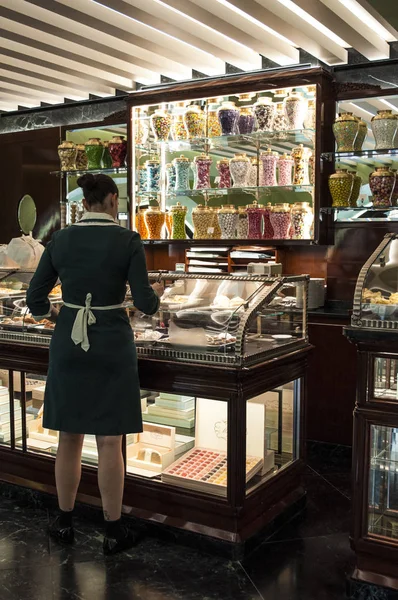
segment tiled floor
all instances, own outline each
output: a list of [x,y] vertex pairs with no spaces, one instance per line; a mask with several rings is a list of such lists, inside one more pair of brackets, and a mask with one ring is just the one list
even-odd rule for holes
[[309,466],[306,473],[308,498],[305,514],[286,525],[269,541],[240,563],[235,563],[167,542],[151,538],[145,539],[139,547],[127,555],[104,560],[101,550],[102,531],[90,522],[77,522],[77,542],[73,548],[61,548],[48,540],[44,530],[49,516],[46,510],[16,506],[15,501],[0,498],[0,600],[245,600],[343,600],[345,596],[345,578],[350,569],[352,557],[348,540],[350,500],[350,458],[346,448],[331,447],[320,454],[318,446],[314,445],[309,448]]

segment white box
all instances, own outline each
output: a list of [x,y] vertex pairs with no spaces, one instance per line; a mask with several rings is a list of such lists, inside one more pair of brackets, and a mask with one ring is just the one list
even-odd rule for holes
[[143,423],[143,432],[138,435],[138,442],[127,446],[126,453],[128,472],[141,475],[146,475],[149,471],[151,476],[156,476],[175,461],[175,428],[149,423]]

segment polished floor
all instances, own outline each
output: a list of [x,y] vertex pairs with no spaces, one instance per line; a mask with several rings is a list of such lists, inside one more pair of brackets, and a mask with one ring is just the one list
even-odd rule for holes
[[281,528],[271,540],[261,546],[243,561],[235,562],[201,553],[166,541],[147,537],[138,548],[124,556],[104,559],[101,552],[101,529],[89,522],[77,522],[77,542],[73,548],[61,548],[48,540],[44,530],[50,516],[46,509],[30,507],[26,502],[17,504],[15,500],[0,498],[0,600],[275,600],[337,600],[345,598],[345,581],[352,562],[348,539],[350,512],[350,457],[346,448],[309,445],[309,464],[306,473],[308,500],[305,512]]

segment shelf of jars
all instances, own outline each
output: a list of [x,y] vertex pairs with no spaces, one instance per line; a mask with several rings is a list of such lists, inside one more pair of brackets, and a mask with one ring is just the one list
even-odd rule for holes
[[[314,186],[310,184],[308,185],[295,185],[292,184],[288,185],[260,186],[246,186],[238,188],[212,188],[212,187],[197,189],[189,189],[166,192],[167,197],[205,197],[207,203],[208,197],[227,196],[241,195],[243,193],[254,195],[269,195],[275,192],[306,192],[312,193]],[[137,198],[145,198],[149,199],[154,198],[158,198],[159,192],[149,192],[146,191],[137,193]]]
[[[397,221],[398,185],[397,171],[398,165],[398,113],[386,109],[376,110],[384,104],[393,105],[383,99],[366,99],[348,103],[339,103],[338,113],[333,128],[336,144],[335,152],[321,154],[323,160],[334,161],[336,170],[329,178],[329,188],[332,199],[334,222]],[[358,114],[345,109],[353,107]]]
[[[63,141],[58,147],[58,153],[60,161],[60,170],[51,173],[60,176],[78,176],[88,172],[93,173],[105,173],[109,174],[118,173],[127,173],[127,167],[126,163],[127,153],[127,143],[125,135],[113,135],[110,140],[103,140],[97,137],[92,137],[83,143],[77,143],[70,139]],[[84,135],[85,129],[67,133],[71,136]],[[109,138],[109,132],[106,132]]]
[[54,171],[50,172],[51,175],[55,175],[61,177],[78,177],[86,173],[99,174],[101,173],[110,175],[113,174],[127,174],[127,167],[123,167],[119,168],[108,168],[90,169],[78,170],[58,171]]

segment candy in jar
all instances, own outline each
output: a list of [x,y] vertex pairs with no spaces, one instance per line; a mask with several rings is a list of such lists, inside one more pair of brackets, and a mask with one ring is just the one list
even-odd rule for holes
[[85,148],[84,144],[77,144],[76,147],[77,154],[76,155],[76,170],[86,170],[88,166],[88,160],[87,156],[85,152]]
[[235,238],[238,219],[238,212],[233,205],[224,205],[219,209],[218,214],[218,219],[221,230],[221,239],[233,239]]
[[211,187],[210,180],[210,170],[212,163],[212,159],[206,154],[202,153],[194,158],[194,169],[196,172],[196,179],[195,177],[196,184],[195,189],[206,189]]
[[364,120],[360,119],[357,116],[358,124],[358,131],[354,144],[354,151],[362,151],[362,147],[365,140],[368,134],[368,129],[367,124]]
[[257,158],[253,157],[251,160],[251,165],[247,179],[247,187],[257,187],[259,184],[261,187],[263,180],[263,173],[261,169],[259,174],[259,166]]
[[145,209],[138,209],[136,214],[135,217],[135,226],[137,231],[142,239],[148,239],[148,234],[147,227],[145,221]]
[[291,232],[290,230],[291,239],[309,239],[310,237],[313,220],[313,213],[310,204],[307,202],[298,202],[293,205],[291,211]]
[[379,110],[375,116],[371,120],[371,125],[375,140],[375,149],[391,149],[395,147],[395,140],[398,124],[398,115],[392,113],[392,110]]
[[387,167],[378,167],[369,177],[369,184],[373,199],[373,207],[387,207],[391,206],[391,199],[395,184],[395,174]]
[[238,213],[237,234],[237,238],[240,239],[247,239],[248,237],[248,214],[246,208],[247,207],[239,207]]
[[218,117],[220,125],[221,125],[222,135],[233,135],[237,133],[238,120],[240,115],[240,109],[235,106],[234,102],[223,102],[221,106],[218,109]]
[[254,113],[256,118],[257,128],[258,131],[270,131],[273,129],[274,117],[275,117],[276,105],[273,103],[271,98],[266,96],[261,96],[258,100],[253,106]]
[[315,129],[316,127],[316,101],[314,100],[309,100],[305,119],[304,124],[305,128],[308,129]]
[[216,207],[209,207],[209,210],[211,210],[213,218],[211,227],[213,228],[211,235],[211,239],[221,239],[221,234],[222,234],[218,219],[218,210],[220,210]]
[[348,173],[346,169],[337,169],[335,173],[330,176],[328,183],[330,192],[333,200],[332,207],[348,207],[354,181],[352,174]]
[[248,239],[261,239],[263,230],[263,219],[264,209],[263,205],[257,204],[259,202],[255,201],[246,207],[247,214],[248,218]]
[[169,240],[171,238],[172,232],[172,215],[170,211],[167,211],[165,217],[165,224]]
[[127,141],[125,140],[125,136],[113,136],[108,145],[109,152],[112,158],[112,168],[122,168],[125,166],[125,162],[127,154]]
[[287,186],[292,185],[292,175],[294,162],[291,156],[285,153],[280,156],[278,163],[278,176],[279,174],[278,183],[279,186]]
[[350,172],[348,173],[352,175],[354,179],[351,194],[349,200],[349,206],[353,207],[357,207],[357,201],[359,197],[360,192],[362,183],[362,180],[360,176],[358,176],[356,171],[349,171]]
[[310,149],[304,148],[303,144],[301,144],[292,150],[291,154],[294,161],[294,166],[293,185],[309,185],[309,163]]
[[166,189],[167,193],[169,193],[173,191],[175,191],[176,183],[176,172],[175,165],[171,163],[167,163],[169,164],[166,164]]
[[67,203],[65,202],[61,202],[60,205],[60,216],[61,220],[60,227],[62,229],[66,227],[67,221]]
[[341,112],[335,120],[333,127],[333,131],[337,146],[337,152],[347,152],[354,151],[355,144],[359,129],[359,122],[352,112]]
[[101,168],[101,162],[104,150],[103,144],[99,138],[90,138],[85,144],[85,150],[88,160],[88,164],[87,168],[90,170],[96,170]]
[[148,239],[161,239],[162,235],[162,229],[164,225],[165,221],[165,213],[161,211],[158,206],[151,206],[145,211],[144,216],[145,222],[148,234]]
[[139,194],[143,194],[147,192],[147,170],[146,165],[143,165],[139,167],[138,172],[138,192]]
[[147,192],[156,192],[160,191],[160,180],[161,166],[159,160],[153,159],[154,160],[149,160],[145,163],[147,175]]
[[218,137],[222,135],[222,131],[218,116],[217,108],[219,104],[218,98],[212,98],[208,100],[207,125],[207,136],[211,138]]
[[260,160],[262,164],[263,176],[263,186],[277,186],[276,171],[276,166],[278,162],[279,158],[279,154],[273,151],[269,148],[266,152],[262,152],[260,155]]
[[185,221],[187,210],[187,208],[183,206],[178,202],[174,205],[173,205],[170,210],[172,217],[172,230],[171,239],[186,239],[185,226]]
[[272,207],[270,215],[270,221],[274,232],[273,239],[289,239],[289,235],[291,224],[291,217],[289,204],[277,204]]
[[73,224],[77,222],[77,211],[78,209],[77,204],[76,202],[72,202],[70,205],[70,223]]
[[172,140],[177,141],[186,140],[188,137],[187,131],[185,127],[183,116],[182,114],[173,115],[173,119],[171,129]]
[[155,141],[164,142],[168,140],[170,135],[172,120],[171,116],[166,110],[162,109],[157,109],[150,117],[151,128],[155,138]]
[[247,184],[247,180],[251,165],[250,159],[246,155],[245,153],[237,153],[230,161],[230,170],[232,177],[233,183],[233,187],[245,187]]
[[218,186],[220,189],[227,188],[231,188],[231,181],[230,164],[228,159],[222,159],[217,162],[217,168],[219,175],[219,181]]
[[240,115],[238,121],[238,128],[239,134],[245,135],[249,135],[254,131],[255,123],[255,118],[251,107],[244,107],[240,109]]
[[268,240],[270,240],[274,238],[274,233],[270,218],[272,207],[270,203],[269,203],[264,207],[263,216],[263,233],[262,238]]
[[147,116],[145,112],[141,118],[141,112],[139,108],[137,108],[137,117],[134,123],[134,134],[135,144],[140,145],[144,145],[148,139],[149,131],[148,123],[147,123],[146,118]]
[[273,130],[277,132],[283,132],[287,130],[288,129],[288,125],[285,113],[285,111],[283,103],[277,103],[276,106],[276,110],[273,123]]
[[184,118],[185,127],[188,135],[188,139],[193,139],[205,137],[206,133],[206,117],[204,112],[199,106],[195,105],[190,105],[186,110],[183,118]]
[[397,170],[395,169],[390,169],[394,174],[395,178],[395,182],[391,198],[391,204],[392,206],[396,206],[397,205],[398,195],[398,181]]
[[101,167],[105,169],[106,168],[112,168],[113,162],[109,149],[109,141],[107,140],[103,142],[103,152],[101,160]]
[[61,171],[67,171],[76,169],[76,163],[75,165],[77,150],[76,145],[70,141],[63,141],[58,147],[58,153],[61,165]]
[[296,130],[303,129],[304,125],[304,121],[306,114],[307,103],[300,92],[293,92],[292,90],[284,101],[285,115],[286,115],[288,130]]
[[214,219],[214,215],[213,211],[205,206],[200,204],[192,211],[192,219],[194,227],[194,239],[208,239],[212,237],[214,227],[213,224]]
[[189,189],[189,175],[190,163],[189,159],[182,155],[179,157],[174,159],[172,164],[174,165],[175,169],[176,176],[175,191],[183,191]]

